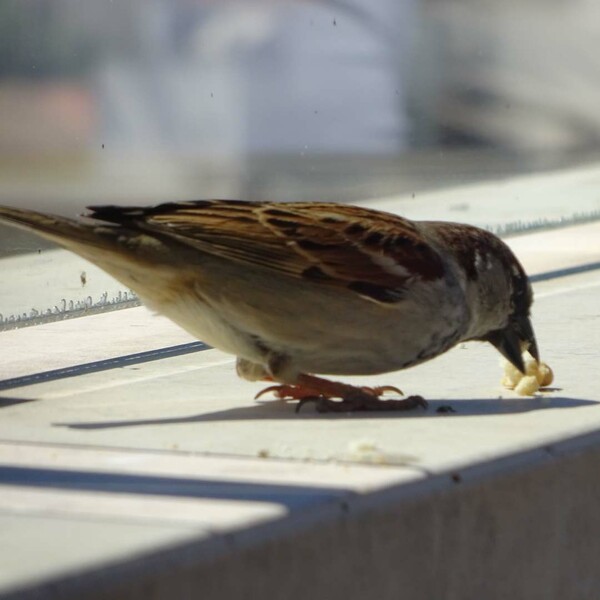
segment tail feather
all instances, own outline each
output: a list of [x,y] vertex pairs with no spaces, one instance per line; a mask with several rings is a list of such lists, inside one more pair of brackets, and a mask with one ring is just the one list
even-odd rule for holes
[[147,279],[147,272],[157,264],[157,258],[160,254],[160,242],[153,240],[149,243],[149,237],[142,233],[115,225],[89,224],[59,216],[42,214],[35,211],[0,206],[0,221],[34,233],[51,241],[95,264],[141,295],[144,290],[138,285],[138,281]]
[[86,247],[107,248],[114,246],[115,231],[111,232],[108,227],[103,228],[82,223],[68,218],[40,213],[31,210],[0,206],[0,220],[24,230],[30,231],[81,255]]

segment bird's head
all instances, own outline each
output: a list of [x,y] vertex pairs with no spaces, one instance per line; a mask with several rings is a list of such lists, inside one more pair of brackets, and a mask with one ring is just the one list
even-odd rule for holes
[[530,317],[530,310],[533,300],[533,292],[529,280],[518,260],[514,256],[510,268],[510,275],[508,287],[509,295],[509,308],[506,321],[501,327],[489,331],[481,339],[489,342],[511,363],[523,373],[525,373],[525,369],[522,356],[523,351],[528,351],[535,360],[539,362],[539,353],[535,336]]
[[535,360],[539,362],[539,353],[530,317],[530,312],[533,301],[533,292],[528,276],[520,263],[508,246],[496,236],[488,232],[479,230],[475,242],[474,271],[477,277],[476,293],[478,298],[479,322],[487,327],[477,339],[489,342],[511,363],[524,374],[525,370],[522,353],[527,350]]
[[530,319],[530,311],[533,300],[533,291],[528,277],[520,263],[508,246],[494,234],[472,226],[440,223],[437,233],[446,247],[452,250],[460,273],[471,314],[471,325],[467,334],[467,339],[490,342],[503,356],[522,372],[525,371],[522,354],[526,350],[539,362],[538,348]]

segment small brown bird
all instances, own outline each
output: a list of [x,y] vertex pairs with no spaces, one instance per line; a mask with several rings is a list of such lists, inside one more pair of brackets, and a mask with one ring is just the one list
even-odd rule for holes
[[333,203],[281,203],[208,200],[162,204],[151,208],[107,206],[90,207],[91,222],[81,222],[26,210],[0,207],[0,220],[31,230],[89,260],[135,291],[146,305],[209,344],[237,356],[237,373],[245,379],[270,381],[276,383],[262,392],[273,391],[278,397],[315,401],[320,411],[400,410],[427,405],[420,396],[389,400],[379,398],[387,391],[402,393],[394,387],[355,387],[313,375],[369,375],[407,368],[440,355],[458,343],[472,340],[489,341],[517,368],[524,371],[521,352],[525,347],[537,361],[538,351],[529,316],[533,295],[526,273],[509,248],[493,234],[472,226],[447,222],[411,221],[389,213]]

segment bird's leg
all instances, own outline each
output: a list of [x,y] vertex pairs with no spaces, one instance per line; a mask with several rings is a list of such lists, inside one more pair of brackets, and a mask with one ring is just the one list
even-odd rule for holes
[[[305,403],[315,401],[318,412],[386,411],[407,410],[420,406],[426,408],[428,403],[420,396],[411,396],[405,399],[382,400],[379,396],[388,391],[403,393],[393,386],[368,387],[357,387],[342,383],[332,381],[311,375],[299,374],[295,384],[285,384],[271,386],[261,391],[256,397],[261,397],[264,393],[273,392],[280,398],[299,400],[297,412]],[[332,400],[340,397],[340,401]]]

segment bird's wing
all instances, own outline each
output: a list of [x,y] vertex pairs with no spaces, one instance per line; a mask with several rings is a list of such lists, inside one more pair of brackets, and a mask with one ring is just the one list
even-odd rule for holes
[[342,286],[372,300],[384,303],[400,302],[406,286],[417,279],[432,280],[444,276],[444,264],[437,251],[428,244],[415,224],[398,216],[349,205],[322,203],[281,203],[208,200],[165,204],[150,208],[105,206],[91,208],[89,217],[170,237],[204,252],[242,263],[259,266],[291,277],[300,278],[326,285]]

